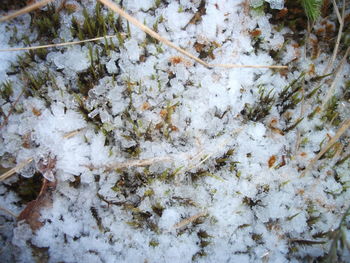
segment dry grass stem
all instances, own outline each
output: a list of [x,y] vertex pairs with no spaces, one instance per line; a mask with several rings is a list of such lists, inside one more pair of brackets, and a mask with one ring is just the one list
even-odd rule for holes
[[328,73],[331,68],[333,67],[338,51],[342,34],[343,29],[344,25],[345,15],[345,5],[346,1],[344,0],[343,1],[343,3],[342,14],[340,15],[339,9],[335,1],[336,0],[332,0],[334,8],[338,18],[339,24],[339,29],[335,46],[333,52],[332,56],[329,61],[327,66],[324,71],[324,75]]
[[314,165],[323,155],[325,153],[332,147],[343,134],[350,126],[350,119],[347,120],[343,122],[343,123],[336,133],[322,150],[310,161],[308,165],[305,169],[301,175],[301,177],[305,176],[306,174]]
[[2,207],[0,207],[0,211],[6,212],[8,214],[15,218],[17,218],[17,215],[12,212],[9,210]]
[[344,56],[336,70],[336,73],[333,80],[331,85],[327,92],[326,96],[321,105],[321,113],[325,108],[327,103],[330,99],[334,93],[336,87],[338,76],[341,73],[343,66],[345,63],[350,52],[350,46],[346,51]]
[[270,66],[266,65],[246,65],[228,64],[207,64],[207,67],[212,68],[216,68],[218,67],[231,69],[229,68],[261,68],[278,69],[287,69],[288,67],[289,66],[274,65]]
[[27,165],[33,161],[33,158],[30,158],[20,163],[15,167],[4,173],[0,176],[0,182],[10,177],[22,169]]
[[95,169],[104,168],[107,170],[121,169],[125,168],[138,167],[146,166],[161,162],[166,162],[173,161],[173,158],[166,156],[168,157],[157,157],[148,159],[138,160],[133,160],[120,163],[112,164],[101,167],[91,167],[89,168]]
[[21,15],[28,13],[41,7],[46,5],[55,0],[42,0],[44,1],[37,2],[31,5],[25,7],[19,10],[7,15],[0,18],[0,22],[3,22],[14,18]]
[[67,42],[61,43],[44,45],[27,47],[15,48],[4,49],[0,49],[0,52],[14,51],[31,50],[47,48],[56,47],[66,46],[84,43],[89,42],[97,41],[112,38],[117,36],[115,35],[106,35],[108,36],[101,37],[97,37],[95,38],[78,41]]
[[200,217],[208,215],[207,214],[206,212],[202,212],[200,213],[199,213],[195,215],[185,219],[181,221],[173,226],[173,229],[178,229],[183,227],[193,222]]
[[278,69],[287,68],[287,66],[276,66],[254,65],[245,65],[223,64],[219,64],[211,65],[183,49],[177,46],[167,39],[161,36],[157,33],[127,13],[123,10],[116,4],[109,0],[98,0],[109,8],[113,11],[118,14],[143,31],[152,37],[163,43],[168,46],[176,50],[182,54],[192,59],[202,65],[209,68],[215,67],[232,68],[273,68]]
[[20,99],[24,92],[24,90],[22,90],[22,91],[16,99],[14,103],[11,106],[11,108],[9,112],[4,118],[4,122],[0,125],[0,129],[4,127],[6,124],[7,126],[8,120],[9,118]]

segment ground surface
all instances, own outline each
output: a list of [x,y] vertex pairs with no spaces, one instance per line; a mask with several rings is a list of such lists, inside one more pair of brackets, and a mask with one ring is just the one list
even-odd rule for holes
[[[93,1],[67,1],[0,24],[1,48],[80,40],[117,33],[117,37],[79,45],[26,52],[1,52],[0,74],[1,88],[1,169],[5,171],[26,160],[34,159],[19,172],[0,184],[0,206],[19,216],[17,220],[3,210],[0,215],[1,257],[7,262],[286,262],[310,261],[327,257],[337,234],[348,232],[345,225],[338,229],[343,215],[349,205],[349,131],[344,132],[341,138],[310,168],[309,163],[326,145],[349,115],[349,65],[347,60],[341,63],[346,47],[342,40],[336,61],[327,69],[339,28],[333,7],[329,4],[307,39],[307,20],[301,7],[288,1],[284,10],[279,2],[267,3],[240,1],[139,1],[121,1],[125,10],[164,37],[210,64],[275,65],[289,65],[285,70],[246,68],[205,68],[155,40]],[[331,86],[335,88],[330,102],[322,105]],[[337,253],[345,260],[349,254],[345,251]]]

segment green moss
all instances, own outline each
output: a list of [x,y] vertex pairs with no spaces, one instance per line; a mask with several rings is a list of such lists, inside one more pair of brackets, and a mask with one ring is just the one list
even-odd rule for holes
[[275,101],[274,94],[272,94],[273,90],[274,89],[272,89],[266,93],[266,89],[262,86],[259,86],[258,92],[260,96],[258,100],[255,104],[251,106],[247,104],[245,106],[241,113],[245,118],[251,121],[259,121],[266,117],[269,114],[272,107]]
[[38,197],[42,184],[42,175],[39,173],[35,173],[33,177],[27,178],[20,176],[19,175],[18,180],[10,185],[6,185],[9,189],[13,191],[18,195],[20,204],[25,204],[36,199]]
[[11,96],[13,95],[13,83],[11,81],[7,80],[5,81],[1,84],[1,96],[4,100],[9,101]]
[[295,123],[287,127],[282,130],[285,134],[286,133],[296,128],[298,125],[299,124],[303,121],[304,118],[300,118],[296,121],[295,122]]
[[89,14],[86,8],[83,9],[83,14],[84,20],[81,24],[74,16],[72,19],[72,23],[71,32],[73,37],[77,37],[80,40],[91,38],[99,37],[107,35],[110,30],[113,30],[115,33],[119,31],[117,29],[118,25],[117,21],[114,17],[114,13],[110,12],[103,14],[102,5],[97,1],[93,14]]
[[342,121],[342,120],[338,111],[339,99],[335,96],[333,96],[326,105],[325,109],[321,118],[322,120],[331,124],[335,126],[339,126]]
[[60,27],[60,16],[59,14],[56,10],[54,5],[50,3],[45,10],[40,10],[33,13],[32,14],[31,28],[35,28],[37,30],[38,34],[38,39],[45,38],[45,41],[51,40],[58,37],[58,31]]
[[99,229],[100,232],[105,232],[106,230],[102,223],[102,218],[99,216],[98,211],[95,207],[90,207],[90,211],[92,216],[95,220]]
[[159,244],[159,242],[155,240],[151,240],[149,243],[149,246],[153,247],[157,247]]
[[155,203],[157,204],[152,205],[152,211],[160,217],[161,217],[163,212],[165,208],[159,203]]
[[309,20],[314,21],[318,19],[321,13],[321,9],[323,2],[323,0],[300,0],[301,4],[304,9],[305,13],[307,16]]
[[287,111],[287,110],[294,109],[297,105],[303,98],[302,91],[305,73],[304,72],[300,74],[298,78],[292,81],[289,85],[284,88],[282,92],[278,94],[278,98],[277,103],[276,105],[281,115]]
[[89,49],[89,53],[90,65],[88,69],[86,71],[78,73],[78,84],[79,91],[82,95],[87,96],[90,89],[94,88],[94,87],[98,82],[102,78],[107,75],[107,71],[105,65],[101,63],[100,59],[101,57],[100,52],[98,48],[93,48],[90,44]]

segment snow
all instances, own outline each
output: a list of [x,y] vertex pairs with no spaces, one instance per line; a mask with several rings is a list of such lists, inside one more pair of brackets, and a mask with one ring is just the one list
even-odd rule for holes
[[[313,63],[321,76],[327,61],[324,54],[312,61],[293,41],[286,43],[290,29],[277,30],[269,21],[271,15],[246,14],[242,10],[243,1],[206,1],[206,12],[200,20],[186,26],[197,10],[200,1],[178,0],[166,4],[163,0],[156,9],[156,0],[138,1],[124,1],[123,8],[143,23],[151,27],[158,21],[158,33],[197,56],[203,56],[213,47],[213,54],[203,58],[208,64],[231,63],[246,65],[269,65],[295,63],[288,72],[254,68],[207,68],[194,62],[163,44],[150,42],[143,32],[130,25],[131,35],[123,32],[124,46],[115,39],[116,48],[107,54],[103,41],[90,44],[99,49],[103,76],[77,84],[79,77],[90,74],[91,66],[88,45],[77,45],[61,48],[49,49],[46,59],[32,62],[31,72],[50,71],[54,76],[34,95],[21,96],[15,111],[1,130],[0,167],[11,167],[30,158],[35,159],[15,176],[0,184],[1,206],[19,214],[25,206],[9,185],[20,181],[18,176],[31,177],[52,159],[56,163],[51,170],[41,174],[49,181],[56,180],[57,184],[50,197],[51,206],[43,208],[39,219],[44,225],[34,232],[25,222],[9,223],[6,215],[0,217],[5,226],[1,233],[5,238],[0,241],[18,262],[34,262],[31,245],[48,248],[49,262],[298,262],[301,256],[322,256],[328,249],[327,244],[304,248],[293,254],[291,248],[291,239],[311,240],[313,234],[336,228],[350,193],[344,186],[349,180],[347,163],[335,168],[329,160],[320,160],[320,166],[304,177],[300,177],[301,172],[329,138],[335,135],[337,128],[328,124],[319,129],[325,122],[318,117],[305,119],[291,132],[280,132],[299,118],[302,111],[307,115],[313,111],[313,105],[301,104],[283,114],[273,105],[268,116],[256,121],[249,120],[243,111],[259,103],[259,87],[264,87],[267,93],[271,89],[276,96]],[[7,74],[11,63],[16,63],[16,53],[1,53],[0,81],[13,81],[13,95],[8,99],[0,99],[1,112],[8,114],[16,98],[27,84],[20,74]],[[18,23],[19,35],[29,29],[30,17],[25,15],[22,19],[0,24],[1,48],[11,47],[11,23]],[[63,22],[58,36],[74,40],[68,29],[71,16],[63,12]],[[338,79],[337,94],[341,94],[350,69],[346,62]],[[257,28],[261,31],[261,48],[257,48],[249,32]],[[276,9],[284,8],[284,0],[269,0],[270,7]],[[341,115],[345,120],[349,102],[340,101]],[[83,21],[81,14],[83,2],[69,1],[79,7],[75,14]],[[281,60],[276,62],[270,54],[271,50],[281,52]],[[322,217],[314,225],[309,226],[310,215]],[[260,7],[264,1],[250,0],[251,7]],[[84,95],[77,90],[93,85]],[[324,83],[320,97],[327,91],[328,83]],[[121,28],[127,29],[126,21],[121,19]],[[306,79],[311,82],[313,75],[307,74]],[[297,147],[297,141],[308,138]],[[202,52],[198,51],[198,44],[203,45]]]
[[90,64],[89,59],[88,51],[85,47],[84,51],[81,47],[77,46],[73,46],[73,47],[68,48],[68,50],[62,54],[59,52],[52,54],[49,55],[53,57],[53,60],[54,63],[58,69],[66,69],[67,71],[80,72],[88,68]]

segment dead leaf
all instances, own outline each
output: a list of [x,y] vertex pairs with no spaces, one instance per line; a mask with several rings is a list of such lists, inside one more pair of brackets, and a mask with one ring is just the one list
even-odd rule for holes
[[43,184],[40,192],[36,200],[29,202],[25,208],[16,219],[19,221],[25,220],[29,225],[33,231],[35,231],[39,229],[43,226],[44,223],[39,220],[41,215],[40,211],[41,211],[42,208],[49,207],[52,205],[52,194],[56,187],[56,182],[51,182],[44,178],[43,180]]
[[269,158],[268,163],[269,168],[270,168],[275,164],[276,160],[276,156],[274,155],[273,155]]

